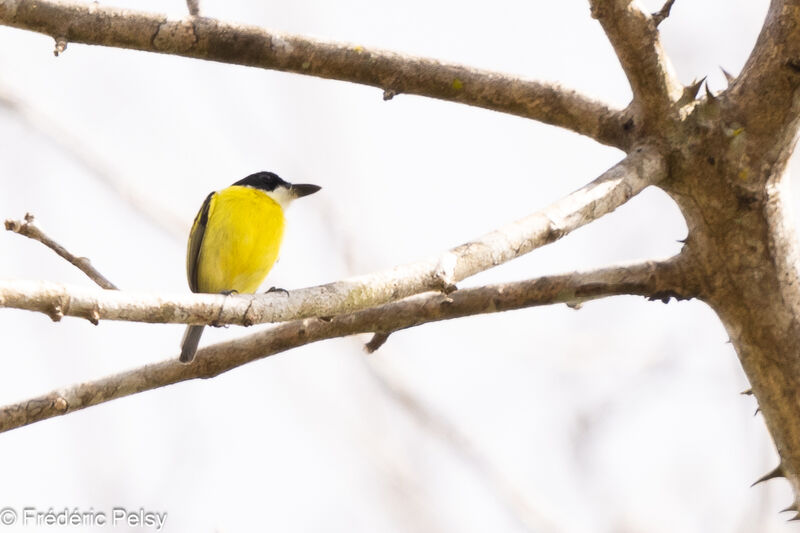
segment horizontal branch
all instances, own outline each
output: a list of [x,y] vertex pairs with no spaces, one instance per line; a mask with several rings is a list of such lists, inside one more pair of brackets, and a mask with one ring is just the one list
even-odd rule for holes
[[665,301],[672,297],[684,299],[695,296],[682,290],[683,274],[679,256],[662,262],[649,262],[608,268],[586,273],[574,273],[505,284],[458,290],[447,296],[440,294],[425,294],[359,312],[330,319],[309,318],[285,323],[245,337],[199,349],[192,365],[181,364],[174,355],[168,360],[51,392],[42,396],[0,408],[0,432],[5,431],[133,394],[196,378],[210,378],[247,363],[313,342],[360,333],[379,331],[395,331],[437,321],[564,302],[572,304],[603,297],[624,294],[640,295]]
[[670,108],[683,96],[683,89],[661,44],[656,20],[640,9],[634,0],[590,0],[592,16],[600,22],[612,46],[629,81],[634,98],[634,107],[637,112],[646,122],[665,123],[665,119],[670,115]]
[[269,31],[257,27],[229,23],[205,17],[191,17],[181,20],[170,20],[163,15],[103,6],[96,3],[63,2],[42,0],[6,0],[0,3],[0,24],[48,34],[64,47],[69,42],[126,48],[289,72],[351,82],[381,88],[386,99],[403,92],[458,102],[533,119],[574,131],[608,145],[626,149],[630,141],[623,125],[626,119],[621,112],[602,103],[557,85],[527,80],[504,74],[348,44],[324,41]]
[[190,294],[167,296],[121,291],[108,291],[37,281],[0,280],[0,306],[42,312],[57,321],[63,316],[83,317],[93,322],[104,319],[157,323],[228,324],[250,325],[258,323],[272,323],[308,317],[328,317],[353,312],[429,291],[451,292],[457,282],[557,240],[575,229],[612,211],[649,185],[658,182],[666,173],[663,158],[652,149],[640,148],[594,181],[541,211],[447,251],[431,259],[320,286],[293,290],[287,294],[278,292],[256,295],[232,295]]

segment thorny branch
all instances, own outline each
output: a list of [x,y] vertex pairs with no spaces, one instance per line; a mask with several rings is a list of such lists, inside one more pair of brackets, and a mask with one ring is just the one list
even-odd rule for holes
[[400,301],[329,319],[309,318],[287,322],[245,337],[199,349],[194,364],[184,365],[175,358],[48,393],[44,395],[0,408],[0,432],[5,431],[133,394],[196,378],[210,378],[247,363],[306,344],[332,338],[377,331],[395,331],[428,323],[462,317],[558,303],[576,303],[616,295],[640,295],[653,299],[666,300],[672,297],[683,299],[695,297],[695,293],[685,291],[683,266],[678,256],[669,260],[611,267],[591,272],[544,277],[525,281],[458,290],[447,296],[438,293],[419,295]]
[[66,47],[67,42],[127,48],[283,71],[351,82],[381,88],[386,99],[405,93],[453,101],[529,118],[571,130],[605,144],[624,149],[630,148],[625,113],[559,85],[528,80],[504,74],[369,48],[360,45],[329,42],[269,31],[256,27],[229,23],[205,17],[171,20],[162,15],[86,3],[39,0],[6,0],[0,3],[0,24],[48,34]]
[[664,128],[670,123],[667,119],[673,115],[672,105],[683,95],[683,88],[673,70],[672,66],[661,45],[657,24],[660,20],[655,20],[639,9],[635,2],[628,0],[590,0],[592,16],[598,19],[615,51],[630,84],[634,99],[633,106],[638,119],[644,123],[645,128]]

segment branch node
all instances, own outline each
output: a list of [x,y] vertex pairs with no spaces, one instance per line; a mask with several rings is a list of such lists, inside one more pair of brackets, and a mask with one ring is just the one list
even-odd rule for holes
[[96,326],[99,325],[100,317],[99,311],[97,307],[96,307],[91,310],[91,311],[88,317],[87,318],[92,324]]
[[59,395],[53,402],[53,408],[57,411],[63,414],[67,412],[69,408],[69,405],[66,399]]
[[52,308],[48,310],[47,314],[53,322],[60,322],[64,315],[63,308],[61,304],[55,304]]
[[454,254],[449,252],[442,255],[434,272],[435,279],[440,290],[446,294],[449,294],[457,290],[455,275],[455,268],[459,258]]
[[392,99],[393,97],[397,95],[397,92],[393,89],[388,88],[383,90],[383,99],[384,101],[388,101]]
[[369,342],[365,344],[364,348],[369,354],[373,353],[381,347],[388,339],[392,332],[375,332],[372,338]]
[[255,296],[252,296],[244,313],[242,319],[242,325],[246,327],[252,326],[255,322],[255,317],[251,316],[251,313]]
[[66,50],[68,43],[66,37],[63,36],[55,38],[54,56],[58,57],[62,53]]

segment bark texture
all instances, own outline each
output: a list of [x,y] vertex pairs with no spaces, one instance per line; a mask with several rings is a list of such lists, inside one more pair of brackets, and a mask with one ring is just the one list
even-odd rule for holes
[[[699,297],[715,310],[728,331],[782,460],[774,474],[787,477],[794,489],[797,511],[800,492],[800,284],[797,241],[784,190],[787,161],[794,150],[800,116],[800,0],[771,0],[762,32],[741,74],[720,94],[697,97],[701,84],[681,88],[660,42],[658,26],[670,12],[673,0],[652,17],[631,0],[590,0],[591,13],[605,29],[635,96],[627,110],[619,111],[557,86],[358,46],[323,42],[195,16],[177,22],[158,15],[83,4],[25,0],[0,0],[0,23],[52,35],[59,53],[71,42],[121,47],[300,73],[381,87],[387,99],[399,93],[419,94],[511,113],[566,128],[627,151],[628,157],[602,177],[540,213],[452,250],[435,259],[322,289],[312,288],[281,305],[266,297],[232,303],[247,307],[228,315],[221,300],[169,302],[175,315],[159,320],[206,324],[214,312],[221,322],[241,323],[251,309],[265,322],[324,314],[335,318],[309,318],[280,325],[266,333],[199,351],[197,366],[184,367],[172,361],[112,376],[101,382],[78,385],[0,410],[0,429],[7,429],[125,395],[195,377],[208,377],[248,361],[315,340],[361,331],[375,332],[374,348],[396,329],[447,318],[522,306],[628,292],[666,299],[672,296]],[[439,293],[386,303],[427,290],[451,291],[458,281],[542,245],[611,211],[649,184],[661,187],[677,202],[690,228],[682,253],[671,261],[633,272],[622,269],[616,285],[567,285],[585,292],[543,296],[534,285],[514,286],[522,292],[515,301],[510,287],[484,288],[493,294],[457,291],[449,299]],[[66,299],[77,316],[143,320],[129,294],[81,295],[68,291],[52,300],[36,287],[0,283],[0,305],[68,314],[56,304]]]

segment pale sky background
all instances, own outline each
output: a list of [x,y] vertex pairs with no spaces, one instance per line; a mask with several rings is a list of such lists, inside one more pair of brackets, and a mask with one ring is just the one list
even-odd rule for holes
[[[650,303],[641,298],[621,297],[587,304],[578,312],[562,305],[440,323],[397,333],[371,357],[360,348],[369,336],[317,343],[234,370],[213,380],[185,383],[111,402],[0,435],[0,507],[105,511],[117,506],[169,513],[164,531],[223,532],[281,531],[372,532],[780,532],[793,530],[777,512],[792,501],[786,482],[776,480],[752,489],[748,485],[778,462],[753,398],[738,395],[748,386],[723,327],[704,303]],[[0,97],[18,104],[0,106],[0,218],[19,218],[31,211],[42,228],[121,287],[163,293],[187,292],[184,259],[189,224],[206,195],[258,170],[273,170],[289,181],[318,183],[323,191],[292,206],[280,261],[264,285],[295,289],[422,259],[541,208],[586,183],[620,160],[622,153],[576,135],[525,119],[403,94],[386,103],[377,89],[295,75],[158,55],[72,44],[56,59],[51,38],[0,26]],[[586,1],[407,2],[364,0],[270,2],[204,1],[204,15],[276,30],[417,54],[564,84],[621,107],[631,98],[624,76]],[[183,327],[65,319],[57,325],[39,313],[1,311],[0,405],[177,355]],[[676,207],[661,191],[648,190],[613,214],[551,245],[462,284],[475,285],[672,255],[687,231]],[[664,44],[684,84],[707,75],[714,90],[725,87],[719,66],[738,74],[763,22],[767,1],[678,1],[662,27]],[[0,276],[92,285],[76,269],[36,242],[5,232],[0,235]],[[184,17],[183,1],[131,1],[112,4]],[[233,327],[206,332],[203,344],[248,333]],[[143,531],[109,525],[96,531]]]

